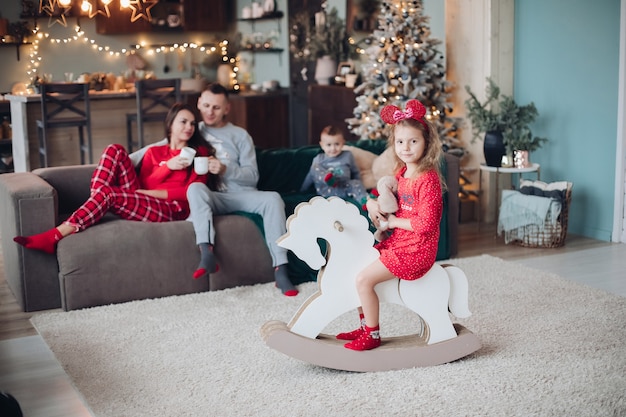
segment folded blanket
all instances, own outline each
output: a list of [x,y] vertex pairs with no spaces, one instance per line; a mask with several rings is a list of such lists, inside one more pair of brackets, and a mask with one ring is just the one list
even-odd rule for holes
[[562,204],[566,204],[567,189],[570,184],[566,181],[560,181],[549,183],[547,183],[540,181],[521,180],[519,190],[522,194],[539,196],[552,198],[557,200]]
[[497,230],[499,235],[503,231],[507,232],[522,227],[530,225],[535,225],[541,228],[549,218],[549,220],[554,227],[562,207],[558,200],[546,197],[542,197],[531,195],[526,195],[514,190],[502,190],[502,201],[500,209]]

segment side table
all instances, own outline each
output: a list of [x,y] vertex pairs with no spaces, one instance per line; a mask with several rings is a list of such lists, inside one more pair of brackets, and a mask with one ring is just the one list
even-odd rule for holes
[[[495,172],[495,187],[496,193],[495,220],[497,225],[499,212],[500,198],[499,178],[501,174],[518,174],[518,187],[521,178],[521,174],[526,173],[536,173],[537,180],[540,180],[540,164],[536,163],[532,163],[530,167],[525,168],[507,167],[498,167],[488,166],[484,164],[480,164],[479,179],[479,183],[478,214],[478,226],[480,229],[481,217],[481,207],[482,185],[482,176],[484,171],[489,175]],[[496,237],[497,235],[497,227],[496,228]],[[490,202],[488,199],[488,205]]]

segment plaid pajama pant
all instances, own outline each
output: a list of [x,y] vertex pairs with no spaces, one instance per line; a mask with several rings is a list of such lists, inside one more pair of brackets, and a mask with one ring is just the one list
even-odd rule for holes
[[120,145],[109,145],[104,151],[92,177],[90,186],[91,192],[90,198],[68,218],[65,223],[77,228],[77,231],[81,231],[97,223],[109,211],[127,220],[154,222],[163,222],[175,220],[183,220],[187,217],[178,202],[161,199],[136,192],[140,185],[135,169],[124,147]]

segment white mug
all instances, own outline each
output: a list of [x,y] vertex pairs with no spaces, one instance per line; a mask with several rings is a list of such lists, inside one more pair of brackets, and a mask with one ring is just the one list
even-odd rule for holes
[[209,157],[195,157],[194,160],[194,170],[196,174],[200,175],[204,175],[208,173],[209,171]]
[[193,159],[196,153],[196,150],[190,147],[185,147],[181,149],[180,155],[179,155],[181,159],[186,159],[189,163],[193,162]]
[[350,73],[345,75],[345,86],[349,88],[353,88],[355,87],[358,75],[359,74],[350,74]]

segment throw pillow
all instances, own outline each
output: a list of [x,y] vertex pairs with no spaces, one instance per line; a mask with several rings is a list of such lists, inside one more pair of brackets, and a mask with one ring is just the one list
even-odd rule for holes
[[372,172],[375,183],[384,176],[389,176],[394,174],[393,169],[395,165],[394,149],[388,148],[381,154],[374,159],[372,166]]
[[568,187],[571,187],[571,183],[564,181],[559,181],[550,183],[546,183],[542,181],[520,180],[520,191],[522,194],[531,195],[556,199],[558,201],[562,204],[566,204],[566,195]]
[[377,156],[377,155],[373,153],[357,147],[353,146],[346,145],[344,149],[351,152],[355,159],[357,165],[360,172],[361,179],[366,189],[371,189],[376,187],[376,181],[372,173],[372,165]]

